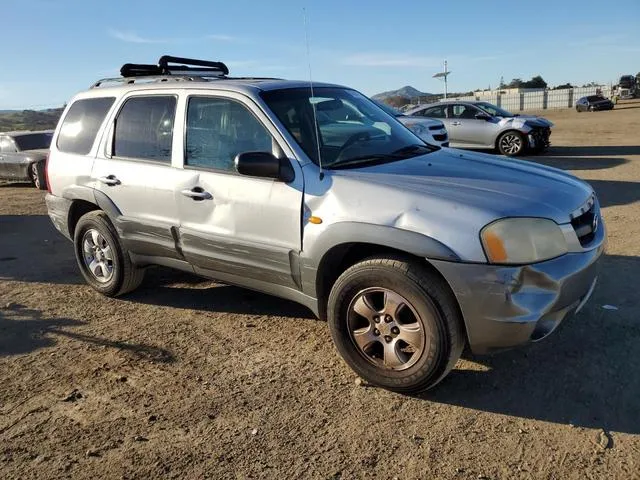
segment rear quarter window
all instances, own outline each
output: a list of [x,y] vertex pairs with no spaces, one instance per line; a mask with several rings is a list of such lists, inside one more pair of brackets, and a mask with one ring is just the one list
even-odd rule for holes
[[81,154],[88,154],[92,147],[99,129],[115,100],[115,97],[100,97],[94,98],[77,100],[70,108],[62,123],[56,144],[59,150],[66,153]]

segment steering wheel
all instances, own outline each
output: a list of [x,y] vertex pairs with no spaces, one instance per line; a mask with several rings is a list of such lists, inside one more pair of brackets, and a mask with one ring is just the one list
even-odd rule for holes
[[336,159],[340,159],[341,156],[344,151],[355,144],[364,141],[370,140],[371,136],[368,132],[364,131],[360,131],[362,132],[357,132],[351,135],[346,141],[340,149],[337,154]]

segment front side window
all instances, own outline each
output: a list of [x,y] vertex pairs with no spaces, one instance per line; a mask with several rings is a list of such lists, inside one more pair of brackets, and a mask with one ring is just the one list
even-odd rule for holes
[[114,133],[112,154],[117,157],[121,157],[171,163],[173,132],[176,104],[176,97],[167,95],[163,96],[157,96],[132,97],[125,102],[116,119]]
[[94,98],[82,99],[75,102],[70,108],[62,123],[57,141],[57,146],[59,150],[63,152],[84,155],[89,153],[94,143],[98,131],[108,112],[115,101],[114,97]]
[[235,172],[234,159],[239,153],[248,152],[274,152],[274,141],[266,128],[244,105],[237,101],[229,99],[209,97],[191,97],[188,102],[185,147],[185,165],[195,167],[208,168],[228,172]]
[[464,119],[475,119],[475,116],[478,112],[476,108],[468,105],[455,104],[451,106],[451,113],[453,118]]
[[359,166],[372,162],[381,163],[430,152],[430,148],[404,126],[393,116],[388,114],[365,96],[353,90],[333,87],[315,87],[312,94],[310,88],[298,88],[267,91],[260,93],[268,106],[313,162],[318,164],[320,159],[323,166],[329,168],[345,168],[349,166]]

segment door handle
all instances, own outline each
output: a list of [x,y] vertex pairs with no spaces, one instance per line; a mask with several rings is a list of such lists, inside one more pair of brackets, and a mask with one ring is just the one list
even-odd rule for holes
[[98,179],[100,182],[109,186],[114,186],[119,185],[121,184],[120,180],[115,177],[115,175],[109,175],[105,177],[99,177]]
[[451,123],[451,125],[456,126],[462,125],[461,124],[461,122],[455,121]]
[[182,195],[189,197],[196,201],[209,200],[213,198],[213,197],[210,193],[205,191],[200,187],[196,187],[190,190],[186,189],[181,191]]

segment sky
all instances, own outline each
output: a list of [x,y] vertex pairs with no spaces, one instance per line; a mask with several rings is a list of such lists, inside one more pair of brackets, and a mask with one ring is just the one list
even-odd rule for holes
[[611,4],[586,0],[519,2],[496,0],[441,1],[409,0],[403,2],[387,0],[230,0],[182,1],[111,0],[103,3],[86,0],[2,0],[0,84],[0,109],[41,109],[59,106],[100,78],[118,76],[122,63],[156,63],[161,54],[224,61],[234,75],[309,79],[310,73],[314,81],[325,81],[349,86],[369,95],[410,85],[424,92],[440,93],[443,89],[442,81],[431,77],[449,61],[449,91],[466,91],[497,86],[502,76],[507,83],[515,76],[526,80],[539,73],[551,86],[568,82],[581,85],[588,82],[609,83],[622,75],[640,72],[640,0],[617,0]]

